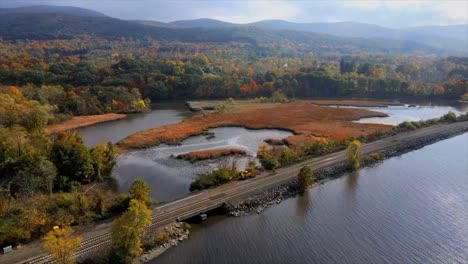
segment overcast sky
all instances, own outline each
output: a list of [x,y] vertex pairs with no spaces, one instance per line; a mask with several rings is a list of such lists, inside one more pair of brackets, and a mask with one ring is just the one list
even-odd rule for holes
[[62,5],[84,7],[104,13],[110,16],[122,19],[136,19],[153,20],[167,22],[177,20],[204,18],[212,18],[230,22],[245,23],[268,19],[281,19],[296,22],[328,22],[351,21],[371,23],[391,27],[402,27],[431,25],[468,24],[468,0],[454,0],[450,1],[444,0],[417,1],[409,0],[380,1],[374,0],[357,1],[295,0],[233,0],[229,1],[223,0],[0,0],[0,7],[12,7],[30,5]]

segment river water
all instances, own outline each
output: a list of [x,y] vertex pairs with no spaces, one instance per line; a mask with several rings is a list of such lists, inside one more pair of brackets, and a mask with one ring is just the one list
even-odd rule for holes
[[[245,165],[249,159],[254,159],[259,145],[267,138],[284,138],[292,134],[289,132],[271,129],[259,130],[251,130],[235,127],[211,129],[216,137],[210,139],[204,136],[199,136],[188,138],[179,146],[171,146],[163,145],[143,150],[130,151],[119,156],[118,161],[114,174],[119,184],[119,191],[126,192],[135,178],[141,178],[150,184],[152,197],[160,201],[168,201],[188,194],[190,184],[198,174],[208,172],[216,168],[219,162],[229,162],[230,157],[214,161],[200,161],[193,164],[187,161],[175,159],[171,156],[191,151],[213,148],[232,147],[246,149],[248,156],[236,159],[239,168]],[[152,112],[132,115],[124,119],[94,125],[77,130],[87,145],[92,146],[104,140],[109,140],[115,143],[129,135],[138,131],[181,121],[183,119],[194,115],[181,103],[155,104]],[[459,114],[468,110],[468,104],[437,104],[423,103],[415,107],[401,106],[379,107],[369,109],[387,113],[390,117],[380,118],[370,118],[362,119],[357,122],[371,122],[396,124],[405,121],[410,121],[438,117],[450,111]]]
[[[260,214],[237,218],[215,216],[200,224],[193,225],[190,239],[177,247],[169,250],[152,263],[468,263],[468,133],[388,160],[373,167],[331,181],[311,189],[303,196],[289,199],[264,211]],[[167,201],[187,194],[189,186],[196,174],[206,172],[216,167],[218,162],[206,161],[193,163],[174,159],[171,155],[202,149],[224,147],[238,147],[246,149],[249,156],[240,160],[241,163],[254,156],[258,146],[264,139],[287,137],[289,132],[274,130],[249,130],[242,128],[214,128],[215,137],[210,139],[204,136],[191,137],[184,141],[181,146],[160,146],[144,150],[130,151],[120,156],[114,173],[120,185],[120,191],[126,191],[134,178],[142,178],[151,185],[153,197],[161,201]],[[176,122],[192,115],[182,104],[155,105],[155,110],[150,113],[133,115],[125,119],[96,125],[77,130],[87,144],[91,146],[105,139],[115,142],[137,131]],[[387,113],[390,117],[373,119],[363,119],[359,122],[396,123],[438,117],[450,111],[459,114],[468,111],[468,104],[443,105],[421,104],[415,107],[397,106],[370,109]]]
[[158,104],[154,105],[153,109],[150,113],[131,114],[127,117],[123,119],[102,123],[96,124],[92,126],[80,128],[75,131],[82,137],[86,145],[91,146],[95,145],[103,141],[110,141],[114,143],[130,135],[139,131],[178,122],[185,118],[194,115],[181,103],[165,103],[163,104]]
[[385,161],[376,165],[328,182],[311,189],[303,196],[285,200],[281,204],[272,206],[261,213],[238,218],[217,216],[210,218],[205,222],[193,226],[190,239],[171,249],[151,263],[184,263],[306,263],[468,263],[468,134],[464,134]]
[[377,111],[385,113],[390,116],[381,118],[377,117],[371,118],[364,118],[355,122],[364,123],[377,123],[395,125],[405,121],[417,121],[430,119],[442,116],[449,112],[453,112],[457,115],[463,114],[468,111],[468,103],[455,103],[451,105],[442,105],[427,103],[424,104],[414,105],[407,104],[399,106],[377,107],[366,107],[366,109]]
[[184,153],[197,150],[229,147],[244,149],[248,153],[246,157],[235,158],[238,168],[245,167],[249,160],[255,158],[258,146],[264,142],[267,138],[285,138],[293,133],[284,131],[268,129],[256,130],[250,130],[238,127],[224,127],[220,128],[212,129],[208,131],[214,133],[215,138],[208,138],[204,136],[195,136],[182,141],[180,146],[174,146],[162,145],[144,150],[140,150],[128,152],[120,156],[118,160],[118,165],[114,173],[120,185],[120,190],[124,192],[128,189],[135,178],[141,178],[151,185],[151,196],[160,201],[166,201],[171,200],[189,193],[189,188],[190,184],[198,174],[210,172],[218,166],[220,162],[227,162],[231,164],[232,158],[226,158],[220,159],[216,162],[210,161],[200,161],[193,163],[183,160],[176,159],[172,157]]

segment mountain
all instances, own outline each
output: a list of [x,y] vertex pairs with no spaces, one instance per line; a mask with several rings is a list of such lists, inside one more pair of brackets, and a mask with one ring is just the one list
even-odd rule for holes
[[246,24],[236,24],[210,19],[198,19],[194,20],[187,20],[170,22],[169,24],[180,27],[204,27],[209,28],[249,26],[272,30],[289,30],[310,32],[328,34],[344,37],[363,38],[383,38],[397,40],[397,41],[408,40],[430,45],[437,48],[451,50],[456,53],[468,54],[468,25],[444,26],[434,26],[394,29],[366,23],[352,22],[320,23],[297,23],[280,20],[267,20]]
[[243,25],[241,24],[236,24],[222,21],[214,19],[202,18],[203,19],[186,20],[174,21],[167,24],[178,27],[186,27],[184,28],[193,27],[200,27],[211,28],[230,27],[234,27]]
[[432,35],[446,38],[462,40],[466,41],[468,37],[468,24],[459,25],[437,26],[426,26],[407,28],[401,30],[410,33],[416,33],[421,34]]
[[114,39],[127,38],[165,40],[169,41],[192,42],[221,43],[234,42],[247,43],[252,50],[262,56],[266,56],[281,49],[284,54],[290,56],[298,56],[312,52],[317,54],[334,53],[345,54],[369,52],[400,54],[427,54],[450,55],[447,51],[416,42],[377,38],[368,39],[343,37],[302,31],[262,29],[254,26],[230,27],[204,27],[188,28],[164,26],[144,25],[140,23],[107,17],[88,17],[58,14],[54,13],[41,14],[37,13],[9,13],[0,16],[0,37],[5,40],[46,39],[68,39],[84,35],[90,35],[108,39]]
[[40,5],[35,6],[29,6],[13,8],[0,8],[0,15],[11,14],[23,13],[30,14],[53,14],[72,15],[76,16],[97,17],[106,17],[106,15],[92,10],[81,8],[69,6],[58,6]]
[[313,32],[320,33],[331,34],[340,36],[353,37],[363,37],[367,38],[382,37],[388,37],[392,34],[391,30],[383,27],[371,24],[352,22],[323,23],[295,23],[282,20],[266,20],[248,24],[254,26],[261,28],[264,28],[278,30],[293,30]]
[[139,24],[151,26],[158,27],[167,27],[172,28],[177,27],[177,26],[162,22],[149,20],[128,20],[130,21]]

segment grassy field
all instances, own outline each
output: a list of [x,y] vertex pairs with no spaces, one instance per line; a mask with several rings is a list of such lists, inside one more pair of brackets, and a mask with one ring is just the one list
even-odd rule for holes
[[109,113],[107,114],[96,115],[80,116],[76,116],[69,120],[63,122],[50,125],[46,127],[46,131],[50,134],[62,131],[72,130],[77,128],[84,127],[92,125],[99,123],[122,119],[128,115],[122,114]]
[[356,137],[382,130],[391,129],[390,125],[356,123],[351,121],[366,117],[384,117],[388,115],[379,112],[353,108],[342,108],[318,106],[308,101],[295,101],[295,102],[279,104],[269,103],[235,102],[226,113],[212,113],[187,119],[181,122],[138,132],[122,140],[119,144],[124,149],[144,148],[158,145],[161,143],[176,144],[191,136],[199,135],[210,128],[226,126],[240,126],[252,129],[262,129],[273,128],[291,131],[295,134],[286,139],[288,144],[295,145],[325,137],[340,140],[351,136]]

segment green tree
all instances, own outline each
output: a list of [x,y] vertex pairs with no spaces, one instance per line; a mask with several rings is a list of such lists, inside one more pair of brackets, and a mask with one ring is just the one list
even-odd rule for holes
[[153,202],[153,201],[149,194],[150,190],[150,186],[143,180],[139,178],[135,179],[131,186],[129,190],[129,192],[131,195],[130,199],[135,199],[144,203],[148,206],[150,206]]
[[359,169],[360,165],[361,150],[360,149],[361,144],[360,141],[356,140],[354,140],[348,144],[346,151],[348,158],[349,164],[355,169]]
[[312,186],[314,180],[313,177],[313,172],[310,166],[306,166],[302,167],[298,175],[298,185],[301,191],[304,191],[308,188]]
[[120,217],[112,223],[112,239],[115,252],[118,257],[124,261],[131,257],[138,256],[143,252],[141,240],[145,233],[147,228],[151,223],[151,210],[149,210],[144,202],[136,199],[131,199],[129,209]]
[[84,144],[81,138],[74,133],[66,132],[60,132],[57,137],[52,146],[50,157],[52,162],[54,163],[57,168],[58,178],[57,176],[56,186],[61,190],[67,190],[76,184],[92,182],[94,174],[93,161],[89,149]]
[[148,97],[153,100],[157,100],[166,99],[168,98],[169,94],[168,90],[163,81],[157,81],[152,83],[151,83],[144,89],[143,94],[144,96]]

